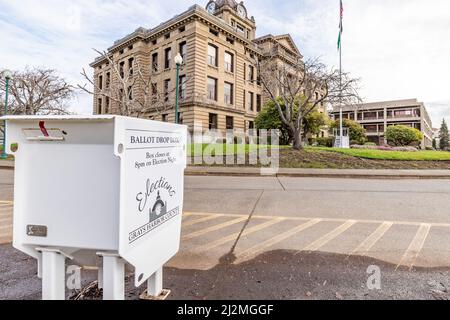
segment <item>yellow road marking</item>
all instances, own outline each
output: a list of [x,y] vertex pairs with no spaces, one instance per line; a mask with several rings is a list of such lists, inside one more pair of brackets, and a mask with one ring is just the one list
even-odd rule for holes
[[199,251],[206,251],[210,250],[227,243],[230,242],[235,241],[239,236],[243,237],[264,229],[282,221],[287,220],[283,218],[277,218],[257,225],[247,229],[241,234],[240,232],[224,237],[205,245],[199,247]]
[[216,219],[220,217],[222,217],[222,215],[216,215],[212,216],[208,216],[201,218],[185,222],[184,224],[183,222],[183,227],[186,227],[200,223],[205,222]]
[[[315,217],[301,217],[295,216],[297,217],[281,217],[286,220],[293,221],[308,221],[314,218],[318,218],[325,222],[340,222],[344,223],[348,221],[348,219],[329,218]],[[423,222],[411,221],[393,221],[394,225],[417,226],[423,225]],[[381,224],[386,221],[380,220],[368,220],[360,219],[362,220],[357,220],[353,219],[358,223],[371,224],[377,224],[377,225]],[[432,227],[441,227],[450,228],[450,223],[435,223],[431,222],[426,224],[428,224]],[[267,216],[253,215],[253,218],[258,219],[272,220],[273,219],[280,218],[280,216]],[[202,216],[213,215],[217,213],[208,213],[192,212],[193,215],[197,215]],[[235,217],[240,215],[233,214],[219,213],[226,217]]]
[[249,218],[244,216],[233,220],[206,228],[205,228],[201,230],[192,232],[181,237],[185,240],[186,240],[198,237],[211,232],[216,231],[221,229],[241,222],[248,219]]
[[266,249],[291,237],[298,233],[303,231],[317,224],[322,221],[319,219],[314,219],[300,225],[280,234],[269,239],[246,250],[242,252],[239,256],[239,261],[246,259],[250,259],[256,256],[262,252]]
[[194,215],[194,213],[190,212],[183,212],[183,218],[184,218]]
[[421,251],[428,235],[430,231],[431,225],[423,223],[419,228],[415,236],[411,242],[410,245],[403,256],[396,268],[396,270],[401,266],[407,266],[411,272],[417,258]]
[[313,252],[318,250],[332,240],[347,230],[357,222],[354,220],[348,220],[343,224],[336,228],[332,231],[320,238],[304,248],[303,251]]
[[376,230],[361,243],[350,255],[355,255],[366,256],[367,254],[371,249],[385,234],[392,226],[394,222],[388,222],[386,221],[381,224]]

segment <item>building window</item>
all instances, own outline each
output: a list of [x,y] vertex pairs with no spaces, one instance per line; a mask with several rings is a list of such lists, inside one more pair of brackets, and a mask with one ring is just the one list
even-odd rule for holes
[[207,81],[208,87],[208,99],[212,100],[217,101],[217,79],[210,77],[208,77],[208,83]]
[[152,70],[155,72],[159,71],[158,70],[158,53],[153,53],[152,56]]
[[218,49],[216,46],[209,44],[208,47],[208,64],[212,66],[218,67]]
[[179,28],[179,33],[181,33],[185,31],[186,30],[185,26],[183,26]]
[[169,69],[171,66],[172,54],[172,50],[171,48],[167,48],[166,50],[165,48],[165,69]]
[[233,105],[233,84],[226,82],[224,84],[224,99],[225,103],[229,105]]
[[233,45],[234,45],[235,42],[234,39],[227,37],[226,40],[227,42]]
[[151,84],[152,98],[152,102],[155,103],[157,102],[157,93],[158,95],[157,87],[157,83],[153,83]]
[[164,101],[167,102],[169,101],[169,93],[171,82],[171,80],[170,79],[166,79],[164,82]]
[[169,39],[171,35],[172,34],[168,33],[167,34],[166,33],[164,37],[166,38],[164,39]]
[[252,130],[254,129],[254,122],[253,121],[249,121],[249,129]]
[[179,44],[179,49],[180,55],[181,55],[183,59],[183,63],[186,63],[187,55],[187,43],[184,41]]
[[162,122],[168,122],[168,114],[163,114],[162,117]]
[[134,58],[129,58],[128,61],[128,65],[129,75],[132,76],[134,72],[133,68],[134,66]]
[[243,72],[244,79],[242,80],[246,81],[247,66],[244,62],[244,74]]
[[233,54],[229,53],[230,52],[225,52],[224,58],[225,70],[231,73],[235,72],[234,71],[234,58]]
[[229,130],[233,130],[234,128],[234,118],[230,116],[226,116],[226,129]]
[[132,45],[131,44],[128,48],[129,51],[133,50],[134,46]]
[[110,105],[110,99],[111,98],[107,97],[105,99],[105,114],[108,114],[109,113]]
[[261,95],[257,94],[256,97],[256,108],[257,112],[260,112],[261,111],[262,103],[261,99]]
[[119,70],[120,76],[123,80],[125,76],[124,71],[125,62],[121,62],[119,66]]
[[254,67],[250,65],[248,67],[248,80],[251,82],[255,81],[254,80]]
[[102,114],[102,100],[100,97],[98,100],[98,114]]
[[209,116],[209,130],[213,130],[218,129],[217,120],[218,117],[217,114],[214,114],[210,113]]
[[128,98],[130,101],[133,100],[133,90],[131,86],[129,86],[128,89]]
[[179,98],[182,100],[186,98],[186,77],[187,76],[183,75],[179,77]]
[[98,78],[98,86],[100,90],[103,90],[103,77],[101,74]]
[[106,72],[106,84],[105,84],[107,89],[111,88],[110,87],[111,77],[111,75],[109,71],[107,74]]
[[183,117],[183,113],[182,112],[178,112],[178,124],[183,124],[184,121]]
[[254,111],[254,94],[253,92],[249,92],[248,97],[248,108],[250,111]]
[[156,45],[157,43],[157,39],[155,39],[152,41],[152,45]]
[[237,25],[236,30],[240,33],[244,35],[245,33],[245,29],[242,25],[238,24]]
[[243,108],[245,111],[246,107],[246,101],[247,99],[246,94],[246,90],[243,90]]

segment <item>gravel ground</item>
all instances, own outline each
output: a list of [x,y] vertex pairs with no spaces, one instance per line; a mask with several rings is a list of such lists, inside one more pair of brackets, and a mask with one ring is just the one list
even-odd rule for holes
[[[218,299],[245,299],[332,300],[427,299],[450,300],[450,269],[432,269],[396,270],[394,266],[370,258],[352,257],[348,259],[341,255],[321,253],[298,253],[291,251],[280,250],[266,253],[250,261],[237,265],[233,264],[235,257],[232,255],[224,256],[218,265],[208,271],[165,268],[164,287],[173,290],[169,299],[205,300]],[[0,300],[31,300],[40,299],[41,284],[36,275],[36,262],[9,246],[0,246]],[[371,265],[377,265],[381,271],[381,290],[369,290],[366,285],[369,275],[366,268]],[[133,278],[130,274],[126,279],[126,299],[136,299],[145,288],[133,288]],[[84,287],[95,279],[96,271],[82,271]],[[67,292],[68,298],[76,292]]]

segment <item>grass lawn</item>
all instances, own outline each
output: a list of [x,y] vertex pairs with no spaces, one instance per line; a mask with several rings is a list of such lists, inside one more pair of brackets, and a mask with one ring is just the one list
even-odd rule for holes
[[[253,144],[249,145],[237,144],[189,144],[187,152],[189,156],[200,156],[204,154],[207,155],[217,156],[234,155],[241,155],[256,151],[260,149],[264,149],[271,148],[271,146],[263,145],[257,145]],[[277,146],[277,148],[285,148],[288,146]]]
[[348,149],[328,148],[324,148],[321,147],[317,148],[308,148],[308,151],[315,151],[313,150],[331,152],[344,154],[350,156],[361,158],[380,160],[390,160],[413,161],[450,161],[450,152],[440,151],[428,151],[408,152],[392,151],[388,151],[365,149]]

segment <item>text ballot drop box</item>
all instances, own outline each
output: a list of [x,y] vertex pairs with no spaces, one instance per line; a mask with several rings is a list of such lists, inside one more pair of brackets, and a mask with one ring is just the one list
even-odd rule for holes
[[187,126],[116,116],[57,116],[33,117],[11,116],[4,118],[7,122],[7,149],[15,158],[14,225],[13,243],[14,247],[37,259],[39,275],[43,280],[43,299],[65,299],[65,264],[96,262],[99,267],[99,283],[103,285],[105,299],[124,299],[124,266],[126,262],[135,269],[135,285],[139,286],[149,279],[149,290],[156,295],[162,290],[162,266],[179,251],[180,242],[186,157]]

